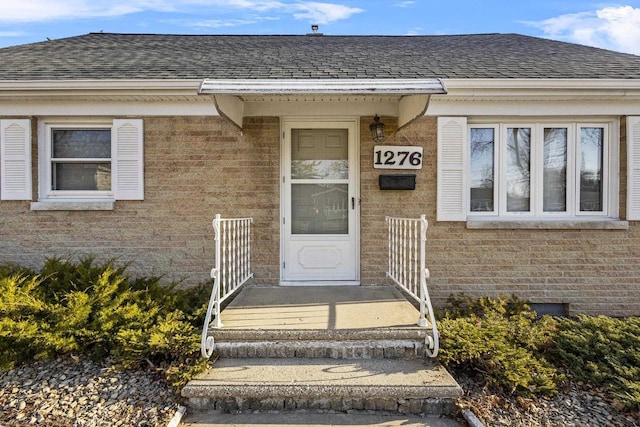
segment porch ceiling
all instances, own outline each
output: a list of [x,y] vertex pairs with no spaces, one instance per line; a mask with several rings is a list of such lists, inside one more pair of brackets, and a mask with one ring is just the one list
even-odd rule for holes
[[[246,103],[252,103],[251,112],[268,111],[270,115],[286,115],[290,108],[282,105],[294,103],[350,103],[352,114],[366,115],[381,114],[398,115],[400,128],[425,112],[431,94],[447,94],[446,87],[441,79],[431,78],[429,79],[213,79],[206,79],[200,84],[198,95],[212,95],[218,112],[229,119],[242,130],[242,120],[247,112]],[[354,110],[353,105],[360,107]],[[379,111],[383,107],[387,111]]]

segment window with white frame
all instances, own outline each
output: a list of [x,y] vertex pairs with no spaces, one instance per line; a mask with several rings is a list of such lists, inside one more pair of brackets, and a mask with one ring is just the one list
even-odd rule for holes
[[111,148],[111,126],[97,125],[76,127],[48,125],[46,129],[48,164],[48,187],[50,196],[110,196],[112,191],[111,182],[112,167]]
[[[143,119],[132,119],[94,120],[88,119],[68,120],[44,120],[40,121],[39,138],[40,165],[39,170],[39,203],[32,203],[32,209],[63,208],[61,203],[52,204],[47,202],[64,202],[65,207],[96,209],[96,202],[104,203],[116,200],[144,200]],[[86,201],[94,204],[83,205]]]
[[610,140],[608,123],[561,123],[525,122],[521,123],[473,124],[468,125],[468,211],[471,216],[523,217],[596,216],[608,215],[608,189],[611,179],[608,168]]

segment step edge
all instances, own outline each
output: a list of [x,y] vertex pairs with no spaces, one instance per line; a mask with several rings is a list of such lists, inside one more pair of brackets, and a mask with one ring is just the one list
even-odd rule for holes
[[336,396],[343,396],[343,398],[381,398],[404,399],[456,399],[462,396],[463,392],[462,388],[457,384],[412,386],[367,385],[363,386],[341,385],[258,385],[203,385],[191,384],[184,387],[181,392],[182,397],[189,398],[255,398],[259,399],[268,398],[294,398],[298,399],[313,398],[336,398]]
[[328,344],[326,340],[293,341],[294,340],[253,341],[249,340],[245,341],[224,341],[216,340],[216,346],[228,348],[244,346],[253,347],[257,347],[267,345],[276,345],[280,344],[298,347],[303,347],[315,345],[322,346],[333,345],[366,346],[372,347],[385,346],[394,347],[400,345],[406,347],[412,347],[425,345],[422,340],[376,340],[372,341],[368,340],[356,340],[332,341]]
[[241,339],[247,341],[259,341],[267,339],[286,341],[303,340],[314,340],[318,341],[339,340],[347,341],[362,340],[397,339],[410,339],[423,340],[428,336],[432,336],[432,331],[424,329],[406,330],[393,330],[389,329],[381,330],[360,330],[356,329],[334,330],[329,331],[325,330],[309,330],[305,329],[297,330],[282,330],[266,329],[262,330],[248,329],[236,329],[232,330],[218,329],[210,329],[207,334],[221,341],[226,340],[228,341]]

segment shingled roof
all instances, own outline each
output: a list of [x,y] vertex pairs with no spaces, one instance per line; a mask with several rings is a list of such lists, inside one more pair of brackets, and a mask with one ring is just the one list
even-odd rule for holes
[[514,34],[447,35],[441,36],[349,36],[175,35],[91,33],[86,35],[0,49],[0,80],[193,79],[353,79],[392,78],[533,79],[640,79],[640,57],[579,45]]

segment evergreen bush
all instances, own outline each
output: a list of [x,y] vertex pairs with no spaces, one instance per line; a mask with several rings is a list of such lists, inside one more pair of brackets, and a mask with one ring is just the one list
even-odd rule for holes
[[555,320],[547,316],[537,320],[535,313],[524,303],[514,297],[482,298],[475,300],[463,295],[448,298],[450,307],[438,324],[441,338],[439,360],[446,366],[453,369],[460,369],[480,375],[483,381],[509,394],[528,395],[537,394],[551,396],[557,393],[558,382],[562,379],[557,370],[542,356],[552,344],[556,326]]
[[559,330],[555,337],[555,346],[551,355],[555,363],[566,368],[567,372],[578,380],[593,386],[603,388],[615,400],[616,406],[628,409],[640,410],[640,318],[636,317],[621,319],[602,316],[595,317],[580,315],[576,318],[564,318],[558,320]]
[[56,258],[47,260],[39,273],[15,266],[0,266],[0,369],[8,369],[18,364],[68,354],[85,354],[98,359],[108,357],[124,367],[184,365],[187,360],[195,360],[194,354],[199,350],[200,331],[206,310],[210,285],[205,283],[191,289],[177,289],[177,282],[165,287],[158,277],[132,279],[126,273],[127,266],[115,266],[114,262],[96,263],[94,258],[86,257],[76,262],[66,259]]

